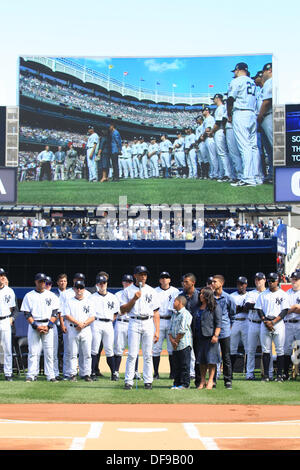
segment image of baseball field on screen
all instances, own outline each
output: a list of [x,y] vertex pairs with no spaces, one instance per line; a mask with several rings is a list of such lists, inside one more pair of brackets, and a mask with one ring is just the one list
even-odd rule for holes
[[272,54],[233,56],[101,58],[85,57],[19,57],[19,97],[20,119],[18,180],[18,203],[43,205],[94,206],[101,204],[118,204],[120,197],[126,197],[128,204],[256,204],[273,202],[272,75]]

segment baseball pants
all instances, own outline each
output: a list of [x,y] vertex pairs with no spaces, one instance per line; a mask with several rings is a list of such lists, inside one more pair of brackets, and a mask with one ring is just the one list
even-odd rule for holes
[[149,177],[149,167],[148,156],[143,154],[141,162],[143,170],[143,177],[146,179],[150,178]]
[[117,320],[115,324],[114,331],[114,355],[117,356],[122,356],[128,342],[128,326],[129,322],[127,321],[121,320]]
[[299,341],[300,339],[300,320],[296,323],[291,323],[290,321],[286,321],[285,324],[285,334],[284,351],[284,355],[289,356],[291,356],[293,352],[293,345],[294,341]]
[[159,177],[159,172],[158,159],[158,155],[156,154],[152,156],[151,155],[150,162],[151,176],[156,178]]
[[106,356],[106,357],[110,357],[114,356],[114,330],[112,322],[113,321],[105,322],[95,319],[92,325],[92,345],[91,349],[92,355],[97,355],[100,347],[101,341],[103,342],[103,346]]
[[217,154],[216,149],[215,141],[212,137],[208,137],[205,141],[207,152],[209,156],[210,166],[210,178],[219,178],[219,163]]
[[174,157],[175,155],[175,160],[177,168],[184,168],[186,165],[185,159],[185,155],[183,151],[179,152],[180,151],[175,151]]
[[133,169],[134,178],[138,178],[139,176],[139,161],[137,155],[134,155],[132,159],[132,163]]
[[28,368],[26,377],[33,379],[35,378],[39,370],[39,365],[41,350],[43,350],[44,356],[44,368],[45,374],[48,380],[55,378],[53,364],[53,329],[49,329],[48,333],[44,334],[40,334],[37,330],[34,330],[29,324],[28,333]]
[[125,377],[125,382],[133,386],[133,379],[134,381],[136,359],[138,355],[140,346],[141,343],[143,358],[143,377],[144,383],[153,383],[153,377],[152,352],[153,343],[154,329],[153,317],[146,320],[130,319],[128,330],[128,356],[126,364]]
[[94,151],[93,156],[94,157],[90,158],[91,150],[87,150],[87,159],[88,175],[89,181],[93,181],[96,180],[97,182],[97,166],[95,158],[95,153]]
[[59,376],[59,369],[58,350],[58,334],[57,325],[54,325],[53,328],[53,365],[54,373],[55,377]]
[[169,355],[173,353],[173,348],[170,341],[168,333],[170,322],[170,320],[168,320],[161,318],[160,321],[160,326],[159,339],[157,343],[153,343],[153,357],[156,357],[161,355],[164,338],[165,339],[167,340],[167,350]]
[[189,174],[188,178],[191,179],[197,178],[197,158],[196,151],[194,148],[190,150],[189,151],[187,155],[187,163]]
[[[257,347],[260,343],[260,338],[261,322],[257,323],[249,320],[248,331],[248,344],[247,363],[246,378],[253,377],[255,368],[255,358]],[[269,377],[272,378],[273,376],[273,358],[272,353],[270,357]]]
[[131,179],[132,177],[133,179],[133,167],[131,158],[127,158],[125,159],[121,159],[122,168],[123,170],[123,174],[125,178],[128,178],[129,175]]
[[262,353],[272,353],[272,340],[274,343],[277,356],[281,356],[284,355],[285,333],[285,324],[282,320],[274,325],[274,332],[272,332],[262,323],[261,325],[260,336],[262,348]]
[[269,171],[268,177],[271,178],[273,177],[273,116],[271,112],[270,114],[266,116],[262,122],[261,126],[263,131],[262,134],[262,142],[265,148],[267,154]]
[[242,158],[243,166],[243,174],[242,181],[251,184],[256,184],[256,179],[258,176],[256,172],[258,168],[258,161],[260,160],[260,156],[257,143],[256,124],[256,117],[255,113],[249,110],[235,110],[233,114],[232,125],[237,144]]
[[3,349],[4,361],[3,366],[4,364],[4,375],[7,376],[11,376],[12,374],[12,337],[11,328],[9,324],[9,327],[4,329],[0,329],[0,343]]
[[229,158],[232,171],[232,178],[234,179],[241,180],[243,175],[243,165],[241,157],[236,141],[233,130],[232,125],[227,124],[226,129],[226,140],[229,154]]
[[71,376],[77,376],[77,358],[79,351],[79,347],[81,347],[83,360],[83,369],[79,375],[83,377],[87,375],[90,376],[91,374],[91,360],[92,362],[91,354],[92,336],[92,332],[90,327],[85,328],[79,332],[73,327],[70,326],[69,331],[69,337],[68,344],[69,348],[71,372]]
[[215,133],[214,138],[216,147],[216,151],[218,156],[222,163],[223,168],[225,177],[230,178],[232,177],[231,173],[230,160],[229,162],[228,150],[227,148],[225,135],[223,129],[220,129]]
[[242,341],[244,347],[245,353],[246,354],[247,354],[248,332],[248,319],[244,319],[246,320],[236,320],[234,321],[231,329],[230,342],[230,354],[232,355],[237,354],[240,341]]

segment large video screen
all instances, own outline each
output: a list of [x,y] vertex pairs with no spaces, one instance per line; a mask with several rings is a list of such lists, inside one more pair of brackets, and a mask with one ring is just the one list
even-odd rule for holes
[[272,54],[257,55],[198,57],[92,58],[70,57],[19,57],[19,96],[20,118],[18,183],[18,203],[44,205],[97,206],[101,204],[118,204],[121,197],[129,204],[200,204],[209,205],[270,203],[274,201],[273,175]]

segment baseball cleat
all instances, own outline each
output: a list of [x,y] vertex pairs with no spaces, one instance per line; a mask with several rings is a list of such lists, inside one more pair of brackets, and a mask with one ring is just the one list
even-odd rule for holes
[[132,390],[132,385],[128,383],[125,383],[124,388],[126,390]]
[[150,383],[145,383],[144,386],[145,389],[148,390],[152,390],[152,384]]

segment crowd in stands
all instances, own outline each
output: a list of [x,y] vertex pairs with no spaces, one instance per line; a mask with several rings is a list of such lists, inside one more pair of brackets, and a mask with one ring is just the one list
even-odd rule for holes
[[32,96],[38,100],[46,100],[56,104],[65,106],[87,112],[108,116],[114,119],[121,119],[132,122],[159,127],[182,128],[193,126],[199,111],[164,110],[156,107],[152,109],[150,107],[119,102],[115,102],[103,96],[97,95],[92,90],[88,91],[77,89],[71,84],[64,84],[41,77],[34,76],[27,73],[22,72],[20,76],[20,91],[23,95]]
[[277,228],[282,221],[279,216],[276,222],[270,217],[267,222],[261,219],[256,225],[247,221],[242,224],[232,217],[225,220],[207,219],[203,222],[200,218],[194,220],[185,227],[181,217],[172,216],[165,220],[161,217],[157,218],[128,217],[128,220],[118,222],[118,218],[110,220],[107,214],[100,218],[70,219],[55,219],[37,218],[33,219],[25,217],[21,220],[13,220],[2,218],[0,222],[0,237],[7,240],[14,239],[24,240],[65,239],[135,240],[192,240],[203,236],[207,240],[267,239],[276,236]]

